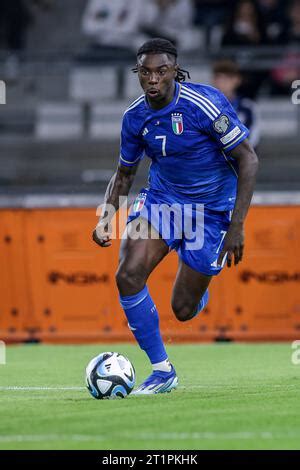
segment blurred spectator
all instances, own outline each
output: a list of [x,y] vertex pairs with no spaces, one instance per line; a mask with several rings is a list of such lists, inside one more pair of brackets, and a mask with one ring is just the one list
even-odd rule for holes
[[142,14],[144,8],[140,0],[89,0],[83,15],[82,26],[83,33],[91,39],[92,46],[99,47],[115,47],[121,49],[135,49],[137,46],[137,42],[139,19]]
[[205,40],[206,44],[214,49],[220,45],[222,34],[222,25],[224,24],[227,13],[232,7],[235,1],[236,0],[194,0],[195,10],[194,21],[195,25],[198,25],[204,28]]
[[299,80],[300,74],[300,52],[296,51],[288,51],[285,56],[282,60],[280,64],[271,71],[271,94],[276,95],[289,95],[291,92],[291,85],[294,80]]
[[1,0],[0,5],[0,44],[2,49],[6,50],[8,54],[4,63],[4,78],[9,82],[15,82],[19,76],[19,53],[25,48],[26,40],[26,35],[28,27],[31,21],[31,17],[30,12],[26,4],[23,0]]
[[222,45],[229,46],[250,46],[254,47],[266,43],[266,35],[262,16],[257,2],[253,0],[238,0],[235,4],[233,8],[223,35]]
[[141,31],[149,37],[164,37],[172,42],[182,51],[187,51],[199,48],[203,42],[200,30],[193,27],[194,17],[194,10],[192,0],[149,0],[144,4],[143,11],[141,18]]
[[281,43],[283,44],[294,45],[292,44],[299,45],[300,43],[300,0],[293,0],[291,4],[288,8],[288,24],[285,30],[281,36]]
[[264,25],[266,32],[267,39],[269,43],[279,42],[283,32],[286,28],[286,22],[285,9],[283,4],[283,0],[260,0],[258,2],[263,20]]
[[[256,0],[237,0],[229,16],[224,32],[222,42],[222,46],[239,47],[243,54],[245,53],[245,47],[253,48],[267,44],[267,37],[265,31],[262,15],[258,4]],[[249,69],[245,74],[245,78],[241,87],[241,91],[243,95],[253,99],[256,95],[260,87],[268,76],[268,73],[262,70],[256,70],[250,66]]]
[[234,2],[234,0],[194,0],[195,9],[194,22],[196,24],[204,25],[209,28],[219,24],[223,24],[226,16],[226,12],[230,9]]
[[46,10],[52,5],[52,0],[1,0],[0,5],[0,48],[8,52],[8,54],[4,63],[4,76],[7,81],[12,82],[16,81],[19,76],[20,54],[26,47],[28,27],[33,24],[35,16],[34,6],[35,7]]
[[299,48],[300,42],[300,0],[293,0],[288,8],[288,25],[286,29],[280,37],[281,43],[288,46],[288,50],[285,51],[280,63],[272,70],[270,75],[271,79],[271,94],[288,95],[291,93],[291,85],[293,81],[299,79],[300,75],[300,52]]
[[25,45],[27,28],[31,20],[31,16],[28,8],[26,4],[23,0],[1,0],[0,5],[0,27],[1,47],[13,51],[19,51],[23,49]]
[[236,111],[241,122],[245,124],[250,131],[249,140],[255,149],[259,143],[260,135],[256,105],[253,101],[240,95],[238,91],[242,82],[242,76],[236,63],[230,60],[220,60],[213,65],[213,85],[224,93],[224,94],[231,103],[233,107]]

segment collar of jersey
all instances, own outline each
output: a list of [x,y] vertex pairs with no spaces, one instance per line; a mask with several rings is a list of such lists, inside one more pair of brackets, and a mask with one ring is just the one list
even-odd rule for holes
[[179,97],[181,85],[177,82],[175,82],[175,91],[174,96],[171,102],[167,105],[160,109],[156,110],[150,107],[147,100],[146,96],[146,94],[144,99],[145,105],[152,113],[159,114],[165,113],[165,112],[170,110],[170,109],[176,105]]

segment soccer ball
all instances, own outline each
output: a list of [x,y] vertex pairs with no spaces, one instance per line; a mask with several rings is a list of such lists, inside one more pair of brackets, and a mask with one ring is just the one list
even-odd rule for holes
[[128,358],[116,352],[104,352],[92,359],[86,367],[86,386],[93,397],[97,399],[112,398],[118,397],[123,398],[130,394],[135,384],[135,370]]

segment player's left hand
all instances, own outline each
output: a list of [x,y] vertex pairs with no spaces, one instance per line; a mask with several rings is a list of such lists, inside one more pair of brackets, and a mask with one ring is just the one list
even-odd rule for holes
[[224,257],[227,252],[227,266],[231,267],[233,259],[234,257],[234,265],[236,265],[241,261],[243,257],[244,243],[244,229],[242,224],[237,225],[230,225],[227,233],[225,237],[223,247],[218,258],[218,265],[221,266]]

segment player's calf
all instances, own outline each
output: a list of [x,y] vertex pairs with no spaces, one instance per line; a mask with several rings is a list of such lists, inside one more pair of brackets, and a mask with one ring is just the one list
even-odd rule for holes
[[208,294],[208,290],[206,290],[199,302],[191,302],[191,299],[187,299],[183,297],[179,298],[172,298],[172,308],[175,315],[178,320],[184,322],[192,319],[193,318],[204,309],[208,302],[209,295]]
[[197,312],[198,304],[188,304],[188,303],[176,300],[177,301],[172,301],[172,308],[175,315],[178,320],[182,322],[187,321],[193,318]]

